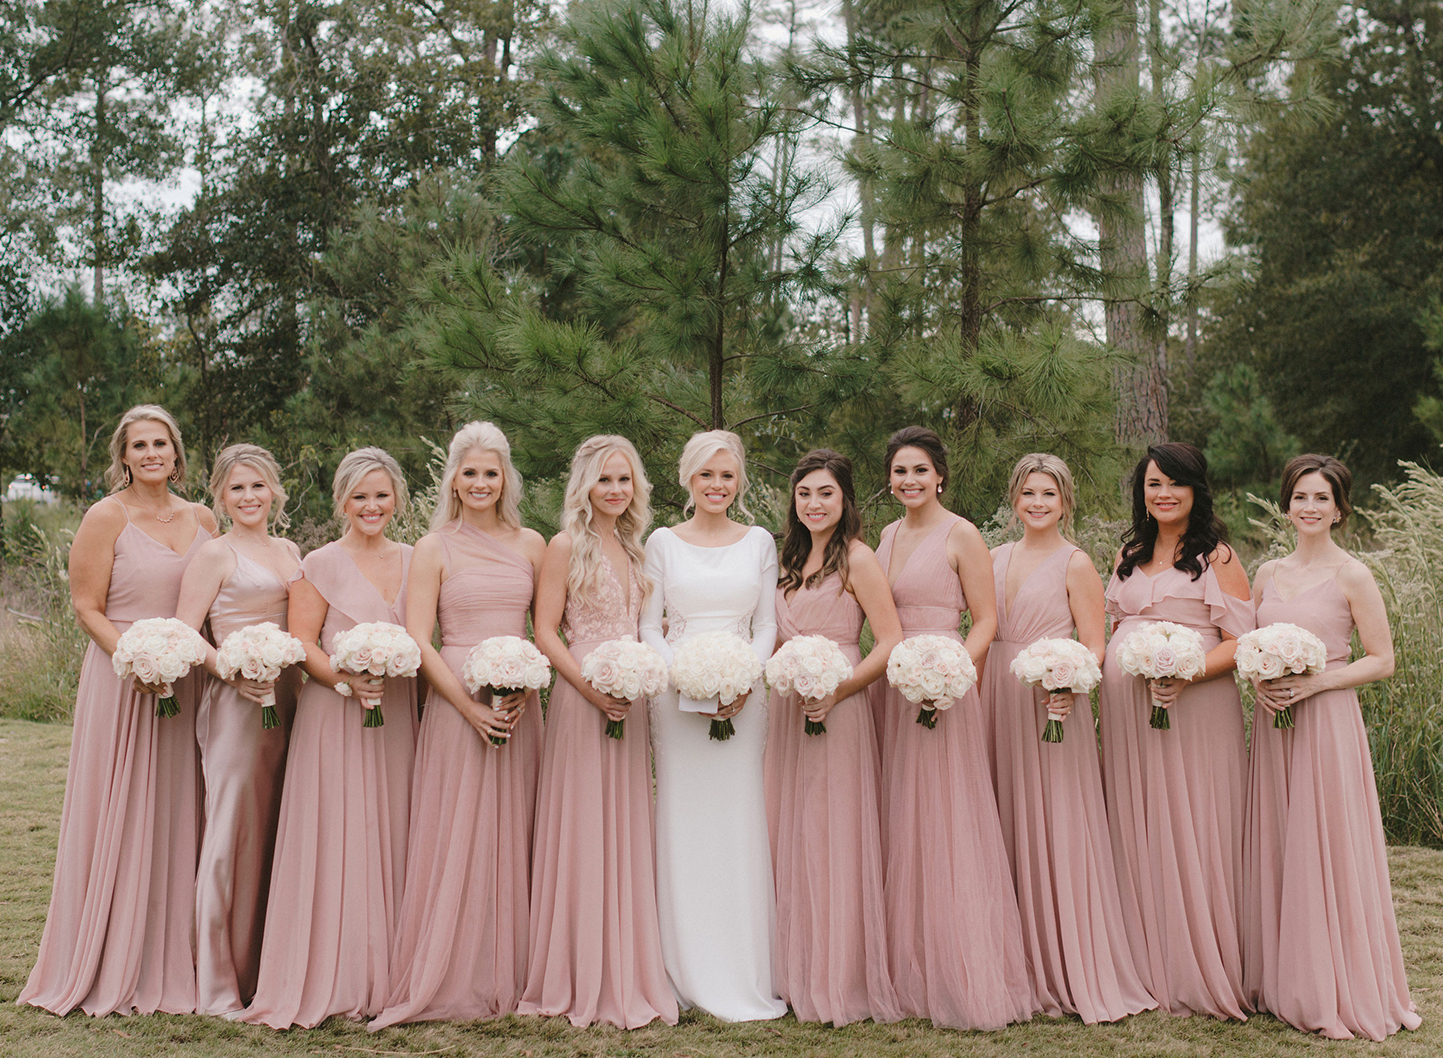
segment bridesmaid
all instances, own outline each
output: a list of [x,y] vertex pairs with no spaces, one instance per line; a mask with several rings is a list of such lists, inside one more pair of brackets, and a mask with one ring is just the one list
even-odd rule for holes
[[[903,1015],[928,1018],[938,1025],[964,1029],[992,1029],[1030,1018],[1037,1008],[1026,967],[1018,909],[989,776],[978,697],[975,688],[939,716],[935,730],[916,723],[918,707],[881,682],[873,689],[885,729],[883,743],[883,828],[890,963]],[[980,671],[997,627],[991,558],[977,528],[940,503],[948,478],[946,449],[935,431],[909,426],[891,435],[885,452],[891,492],[906,510],[903,518],[884,528],[877,556],[889,580],[905,636],[936,634],[958,639],[962,611],[971,609],[972,625],[964,645]]]
[[[563,502],[562,531],[549,543],[536,594],[536,640],[560,674],[549,698],[538,796],[530,920],[530,963],[519,1013],[566,1016],[577,1027],[603,1021],[629,1030],[659,1019],[675,1025],[679,1012],[662,963],[656,897],[649,723],[646,708],[600,693],[581,677],[581,660],[599,643],[622,638],[636,640],[642,603],[650,586],[643,579],[642,536],[650,522],[650,486],[636,448],[623,437],[608,435],[589,438],[576,450]],[[606,737],[607,720],[624,721],[622,739]]]
[[1063,537],[1060,526],[1072,524],[1074,483],[1067,465],[1055,455],[1036,453],[1021,457],[1009,481],[1009,503],[1025,531],[1022,539],[993,550],[994,583],[999,605],[999,628],[981,683],[981,698],[1004,841],[1016,886],[1031,979],[1043,1013],[1053,1017],[1075,1013],[1087,1024],[1112,1021],[1157,1006],[1140,981],[1126,937],[1103,798],[1096,737],[1088,696],[1076,696],[1076,712],[1061,743],[1041,742],[1050,706],[1066,716],[1074,707],[1074,695],[1027,688],[1010,671],[1011,663],[1025,647],[1038,640],[1076,637],[1102,661],[1105,645],[1103,585],[1087,554]]
[[122,632],[137,619],[174,616],[184,569],[216,527],[209,511],[170,492],[170,485],[185,480],[186,459],[179,428],[169,412],[152,404],[127,410],[112,437],[106,480],[113,493],[87,510],[69,552],[71,597],[79,624],[91,638],[80,675],[51,901],[36,963],[18,1000],[63,1015],[77,1007],[92,1015],[138,1012],[186,1013],[196,1009],[193,922],[200,794],[195,733],[199,673],[174,684],[179,716],[157,718],[154,692],[114,674],[110,657]]
[[[204,779],[205,813],[196,890],[196,942],[197,1012],[226,1016],[244,1009],[255,993],[289,731],[300,680],[299,669],[288,669],[276,685],[259,684],[239,676],[229,682],[218,678],[215,646],[208,646],[206,667],[215,679],[208,680],[198,708],[196,727]],[[236,444],[223,449],[215,459],[210,482],[217,517],[232,524],[226,535],[201,545],[182,582],[177,616],[199,630],[208,622],[212,642],[218,647],[230,633],[265,621],[287,628],[288,586],[301,561],[296,544],[270,534],[286,524],[279,466],[269,451],[251,444]],[[280,727],[264,730],[258,707],[273,689]]]
[[[1384,603],[1370,571],[1332,540],[1332,530],[1350,515],[1351,473],[1330,456],[1311,454],[1289,460],[1282,477],[1281,506],[1298,533],[1294,553],[1261,566],[1254,590],[1259,626],[1283,621],[1308,628],[1328,645],[1328,667],[1322,674],[1289,676],[1257,685],[1245,844],[1244,991],[1249,1002],[1298,1028],[1341,1040],[1363,1035],[1379,1042],[1400,1028],[1417,1029],[1421,1022],[1409,994],[1392,903],[1385,843],[1367,737],[1354,688],[1393,673],[1393,648]],[[1291,705],[1296,726],[1278,731],[1270,722],[1275,710]],[[1349,663],[1355,627],[1365,653]]]
[[[525,636],[536,576],[546,548],[543,537],[520,524],[521,476],[514,467],[505,435],[490,422],[471,422],[453,436],[429,533],[417,544],[406,612],[406,627],[422,648],[422,672],[430,687],[417,747],[405,894],[392,953],[390,995],[370,1029],[423,1020],[467,1020],[502,1015],[516,1010],[527,968],[532,833],[542,741],[542,715],[535,692],[494,701],[484,688],[479,702],[465,688],[459,672],[470,649],[484,639],[502,635]],[[439,622],[442,649],[431,646]],[[499,749],[490,736],[508,740]]]
[[[834,451],[819,448],[804,455],[791,475],[792,504],[788,508],[776,600],[779,641],[802,635],[823,635],[839,645],[855,671],[832,696],[804,706],[799,696],[772,693],[765,763],[767,809],[777,889],[776,987],[800,1021],[829,1022],[838,1027],[857,1020],[895,1021],[901,1017],[888,970],[878,792],[881,767],[866,689],[882,675],[892,648],[901,641],[901,626],[885,577],[871,549],[862,540],[850,460]],[[864,618],[871,623],[876,643],[863,661],[858,641]],[[825,723],[826,733],[810,737],[803,732],[807,718]]]
[[[1150,448],[1133,473],[1133,518],[1105,595],[1114,626],[1099,696],[1104,788],[1125,924],[1137,969],[1162,1010],[1175,1015],[1199,1014],[1242,1019],[1247,1005],[1242,990],[1239,920],[1242,894],[1242,837],[1246,763],[1241,700],[1233,678],[1235,638],[1254,627],[1247,575],[1234,551],[1224,542],[1225,528],[1214,514],[1202,452],[1187,443],[1164,443]],[[1149,683],[1122,671],[1114,654],[1122,638],[1143,622],[1172,621],[1198,631],[1208,652],[1204,674],[1190,683],[1172,678]],[[1170,730],[1150,727],[1152,701],[1170,709]]]
[[[349,453],[338,466],[332,485],[337,518],[348,526],[342,538],[307,554],[290,586],[289,630],[306,645],[308,680],[300,691],[289,746],[256,995],[243,1020],[276,1028],[313,1027],[335,1013],[356,1020],[380,1011],[390,979],[388,958],[403,884],[416,721],[416,680],[340,674],[328,660],[336,635],[364,622],[401,623],[413,550],[384,536],[389,520],[406,505],[405,479],[392,456],[372,446]],[[354,693],[364,685],[368,696],[382,699],[383,726],[363,727],[364,707]]]

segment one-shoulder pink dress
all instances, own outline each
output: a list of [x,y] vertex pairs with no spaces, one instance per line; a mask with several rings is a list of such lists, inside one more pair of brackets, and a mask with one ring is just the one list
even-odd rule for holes
[[1157,1006],[1139,978],[1125,931],[1102,788],[1096,733],[1087,697],[1080,697],[1066,722],[1062,743],[1040,741],[1047,719],[1044,691],[1024,685],[1009,669],[1023,648],[1041,639],[1071,639],[1075,627],[1067,590],[1067,568],[1078,548],[1063,543],[1031,572],[1009,603],[1006,596],[1008,570],[1015,544],[1007,543],[994,553],[994,573],[999,611],[999,630],[988,656],[981,683],[981,704],[990,739],[999,816],[1016,887],[1029,968],[1042,1011],[1050,1016],[1075,1013],[1087,1024],[1112,1021]]
[[[405,895],[393,949],[391,986],[383,1010],[369,1028],[426,1020],[471,1020],[514,1012],[526,981],[532,832],[543,734],[542,711],[535,693],[505,746],[495,748],[450,703],[433,690],[427,700],[416,757]],[[484,639],[500,635],[524,636],[535,587],[532,563],[484,532],[458,521],[437,531],[445,557],[437,613],[442,640],[441,657],[458,677],[469,649]]]
[[[51,900],[36,964],[18,1000],[63,1015],[77,1007],[92,1015],[138,1012],[188,1013],[195,1009],[193,923],[196,861],[200,837],[200,779],[194,729],[202,672],[194,672],[174,684],[179,716],[156,717],[156,695],[136,693],[133,681],[115,676],[110,656],[93,643],[88,645],[80,676]],[[116,540],[105,614],[122,633],[139,618],[174,617],[183,571],[208,535],[200,526],[187,552],[178,554],[128,521]]]
[[[774,986],[799,1020],[844,1025],[858,1020],[895,1021],[901,1016],[889,972],[879,807],[880,764],[871,707],[865,690],[836,703],[827,716],[824,734],[806,735],[800,695],[771,692],[768,737],[764,760],[766,801],[777,897]],[[798,587],[789,598],[779,587],[776,597],[778,645],[798,635],[822,635],[836,643],[853,667],[861,662],[859,639],[865,615],[855,598],[843,589],[840,574],[833,572],[814,587]]]
[[[1354,688],[1316,693],[1293,707],[1294,729],[1278,731],[1262,709],[1254,717],[1245,848],[1244,988],[1250,1002],[1298,1028],[1339,1040],[1362,1036],[1381,1041],[1400,1028],[1416,1029],[1422,1023],[1409,994],[1393,906],[1384,838],[1369,746]],[[1334,578],[1284,600],[1270,578],[1262,587],[1257,616],[1259,626],[1280,622],[1297,624],[1319,636],[1326,645],[1329,670],[1347,665],[1351,656],[1352,609]]]
[[[255,993],[284,773],[287,742],[300,683],[300,667],[290,667],[276,684],[276,706],[281,725],[268,731],[262,727],[260,707],[244,698],[226,682],[208,678],[195,725],[204,775],[205,817],[196,886],[197,1012],[223,1016],[243,1009]],[[234,549],[236,565],[212,602],[207,619],[213,643],[219,647],[232,632],[266,621],[287,628],[288,585],[271,570]]]
[[[915,722],[920,708],[879,679],[872,692],[880,697],[883,722],[883,831],[890,965],[902,1013],[960,1029],[994,1029],[1029,1018],[1038,1009],[1026,965],[1020,919],[991,782],[978,696],[974,688],[939,716],[934,730]],[[892,583],[904,635],[937,634],[960,640],[959,625],[966,602],[958,577],[947,559],[946,539],[959,518],[951,516],[922,541]],[[877,556],[885,571],[890,569],[896,522],[884,529]]]
[[[365,707],[357,697],[345,698],[316,680],[308,680],[300,692],[289,745],[256,994],[243,1019],[277,1028],[313,1027],[334,1014],[357,1020],[380,1011],[390,980],[389,954],[402,896],[417,722],[416,679],[387,679],[382,700],[383,726],[363,727]],[[402,544],[403,586],[394,603],[387,603],[338,541],[307,554],[296,577],[306,579],[329,604],[318,645],[329,654],[337,634],[367,621],[402,624],[412,548]]]
[[[679,1010],[663,965],[657,911],[649,719],[644,699],[628,710],[620,741],[606,736],[606,717],[565,680],[558,676],[549,697],[538,795],[530,913],[530,962],[519,1014],[565,1016],[578,1027],[603,1021],[629,1030],[659,1019],[675,1025]],[[578,662],[604,641],[636,637],[644,594],[635,573],[628,576],[627,592],[608,564],[599,598],[580,603],[568,596],[561,629],[572,655]]]
[[1171,621],[1197,630],[1207,651],[1221,644],[1223,630],[1235,637],[1253,628],[1252,603],[1226,594],[1210,566],[1196,581],[1185,571],[1169,566],[1151,577],[1137,569],[1126,580],[1113,575],[1106,592],[1107,613],[1116,623],[1107,652],[1099,698],[1104,788],[1125,924],[1137,969],[1161,1010],[1176,1015],[1202,1014],[1243,1020],[1247,1006],[1242,990],[1240,931],[1242,887],[1242,835],[1247,766],[1241,701],[1235,680],[1229,675],[1183,688],[1170,713],[1170,730],[1150,727],[1151,697],[1145,679],[1124,673],[1115,657],[1121,639],[1147,621]]

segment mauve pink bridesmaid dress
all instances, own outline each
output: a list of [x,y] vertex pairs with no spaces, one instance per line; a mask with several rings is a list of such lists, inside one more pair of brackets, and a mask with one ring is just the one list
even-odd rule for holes
[[[91,642],[80,675],[51,902],[36,964],[17,1000],[63,1015],[78,1007],[88,1014],[192,1012],[196,1003],[193,927],[201,793],[196,740],[196,708],[203,672],[195,671],[174,685],[179,716],[156,717],[156,696],[136,693],[133,681],[115,676],[110,656]],[[174,616],[183,572],[207,534],[199,525],[189,550],[179,555],[128,521],[115,542],[105,614],[122,633],[137,619]]]
[[[799,1020],[844,1025],[858,1020],[897,1021],[901,1016],[888,969],[884,883],[879,810],[880,762],[871,707],[865,690],[836,703],[825,720],[825,733],[807,736],[800,696],[771,692],[768,737],[764,761],[766,800],[777,896],[774,985]],[[836,643],[853,666],[861,661],[859,639],[865,615],[855,598],[843,589],[840,574],[833,572],[814,587],[798,587],[789,599],[777,589],[778,646],[797,635],[823,635]]]
[[1059,744],[1040,741],[1047,719],[1044,691],[1024,685],[1009,669],[1023,648],[1041,639],[1071,639],[1075,627],[1067,589],[1067,566],[1079,549],[1064,543],[1034,569],[1009,603],[1006,597],[1008,568],[1015,544],[1000,546],[994,554],[994,573],[999,610],[999,634],[990,649],[981,684],[981,703],[992,749],[993,772],[1003,836],[1015,881],[1029,970],[1044,1014],[1076,1014],[1086,1023],[1109,1022],[1156,1006],[1137,973],[1124,926],[1103,796],[1096,733],[1087,696],[1078,697]]
[[[1340,1040],[1361,1036],[1381,1041],[1400,1028],[1417,1029],[1422,1022],[1409,995],[1392,900],[1385,843],[1369,746],[1354,688],[1316,693],[1293,708],[1294,729],[1277,730],[1263,709],[1254,718],[1245,846],[1244,992],[1251,1003],[1300,1029]],[[1256,616],[1259,626],[1285,621],[1309,629],[1326,643],[1329,669],[1349,663],[1353,622],[1350,605],[1334,578],[1284,601],[1270,578],[1263,586]]]
[[[288,751],[256,994],[242,1019],[276,1028],[313,1027],[334,1014],[358,1020],[380,1011],[391,980],[390,952],[402,896],[417,720],[415,679],[387,679],[382,700],[383,726],[363,727],[364,707],[356,697],[345,698],[316,680],[307,680],[299,694]],[[296,577],[308,580],[329,604],[318,645],[329,654],[337,634],[365,622],[402,623],[412,548],[402,544],[402,588],[394,603],[387,603],[338,541],[307,554]]]
[[1099,698],[1104,789],[1126,928],[1138,972],[1161,1010],[1176,1015],[1201,1014],[1243,1020],[1248,1005],[1243,995],[1241,954],[1242,836],[1247,764],[1240,695],[1231,674],[1184,688],[1170,711],[1170,730],[1150,727],[1151,697],[1144,679],[1123,673],[1114,656],[1121,639],[1142,623],[1163,620],[1188,626],[1201,634],[1205,651],[1220,645],[1222,629],[1235,636],[1253,629],[1252,603],[1225,593],[1210,566],[1197,581],[1173,566],[1149,576],[1137,569],[1124,580],[1114,575],[1106,590],[1107,612],[1117,622],[1107,652]]
[[[890,966],[903,1015],[927,1018],[941,1026],[964,1029],[994,1029],[1029,1018],[1038,1010],[1026,964],[1018,908],[992,788],[978,696],[974,688],[940,715],[933,730],[915,722],[919,708],[880,679],[873,690],[883,701],[883,831]],[[959,518],[951,515],[920,543],[892,585],[904,635],[938,634],[962,641],[958,629],[966,601],[956,572],[951,568],[945,548],[948,534]],[[877,555],[885,571],[890,569],[895,523],[884,530]]]
[[[370,1029],[423,1020],[471,1020],[515,1011],[527,969],[532,832],[543,731],[539,700],[535,694],[504,747],[493,747],[449,702],[433,691],[427,699],[416,756],[405,894],[392,952],[389,997]],[[534,573],[531,563],[484,532],[458,521],[438,531],[445,553],[445,574],[437,600],[443,658],[458,676],[469,650],[483,639],[504,634],[525,637],[527,615],[532,602]]]

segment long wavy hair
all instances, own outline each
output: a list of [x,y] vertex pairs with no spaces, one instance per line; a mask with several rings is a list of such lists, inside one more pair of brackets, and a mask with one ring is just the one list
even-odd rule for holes
[[123,415],[111,437],[109,445],[110,463],[104,475],[110,494],[130,486],[130,473],[124,462],[125,449],[128,443],[128,429],[133,423],[141,421],[152,421],[161,423],[167,430],[175,455],[175,464],[170,476],[170,481],[183,489],[187,473],[187,462],[185,449],[178,423],[166,409],[154,404],[140,404],[132,407]]
[[268,515],[268,529],[272,532],[282,531],[290,525],[284,509],[288,496],[281,482],[279,465],[272,453],[260,446],[247,443],[238,443],[227,446],[217,455],[212,468],[209,487],[213,500],[213,510],[221,524],[225,524],[229,518],[223,493],[235,468],[245,466],[254,468],[273,493],[272,505]]
[[597,483],[608,460],[615,454],[623,455],[630,465],[633,482],[633,497],[628,507],[616,520],[616,534],[646,595],[651,592],[651,580],[643,572],[645,556],[641,540],[652,519],[649,501],[652,489],[639,455],[631,441],[619,435],[596,435],[584,441],[574,453],[563,501],[561,523],[572,544],[568,573],[568,595],[581,601],[598,598],[603,585],[605,560],[601,548],[601,538],[595,527],[590,493]]
[[497,503],[497,514],[502,524],[517,530],[521,525],[519,510],[523,481],[512,460],[509,442],[500,428],[491,422],[473,421],[461,427],[454,435],[449,445],[447,461],[438,488],[437,502],[429,527],[434,532],[461,517],[462,505],[454,486],[462,461],[473,451],[490,451],[497,454],[502,470],[502,491]]
[[1149,447],[1132,474],[1132,524],[1123,537],[1121,557],[1116,572],[1120,578],[1127,578],[1136,567],[1152,560],[1158,534],[1158,522],[1147,512],[1145,498],[1145,480],[1149,463],[1156,463],[1160,471],[1179,485],[1191,488],[1194,494],[1187,527],[1180,542],[1182,553],[1173,564],[1177,568],[1189,573],[1192,580],[1200,578],[1208,563],[1208,558],[1227,538],[1227,528],[1214,512],[1213,498],[1206,478],[1207,462],[1202,452],[1193,445],[1179,442],[1168,442]]
[[[839,572],[844,589],[849,586],[849,544],[862,536],[862,519],[855,501],[852,463],[846,456],[829,449],[814,449],[803,456],[790,476],[789,489],[790,495],[785,524],[783,543],[779,557],[779,583],[785,593],[802,586],[815,587],[834,571]],[[802,523],[796,508],[796,489],[803,478],[817,470],[826,471],[836,481],[842,496],[841,517],[824,550],[822,567],[803,581],[802,572],[813,547],[811,533]]]

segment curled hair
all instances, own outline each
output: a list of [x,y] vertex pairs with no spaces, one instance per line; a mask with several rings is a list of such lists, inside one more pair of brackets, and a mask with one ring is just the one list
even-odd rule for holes
[[1016,507],[1027,478],[1033,473],[1041,473],[1051,478],[1056,484],[1062,509],[1059,525],[1063,533],[1069,533],[1075,509],[1075,486],[1069,468],[1061,458],[1049,453],[1031,453],[1021,457],[1013,468],[1008,486],[1009,506],[1014,510],[1010,523],[1016,521]]
[[[839,572],[844,590],[849,584],[849,549],[851,541],[862,536],[862,520],[855,501],[852,463],[846,456],[829,449],[815,449],[802,456],[789,480],[790,501],[787,510],[782,548],[779,555],[780,585],[785,593],[800,587],[815,587],[834,571]],[[822,566],[803,581],[802,571],[812,549],[811,533],[802,523],[797,513],[796,490],[801,480],[817,470],[825,471],[837,482],[842,498],[841,517],[824,549]]]
[[[599,597],[604,583],[604,558],[601,538],[593,523],[594,515],[590,495],[612,454],[621,454],[629,463],[633,481],[633,496],[630,504],[616,520],[615,532],[646,595],[651,591],[651,581],[643,572],[645,556],[641,540],[652,519],[649,502],[652,489],[637,451],[629,440],[619,435],[598,435],[585,440],[574,453],[563,500],[561,523],[572,544],[568,573],[568,595],[580,601],[593,600]],[[629,595],[629,589],[623,583],[623,591]]]
[[1132,524],[1124,535],[1121,558],[1116,571],[1120,578],[1127,578],[1136,567],[1152,560],[1158,534],[1158,522],[1146,511],[1145,482],[1148,464],[1155,463],[1160,471],[1178,485],[1191,488],[1194,496],[1187,527],[1180,541],[1182,554],[1173,563],[1174,567],[1189,573],[1193,581],[1199,579],[1207,565],[1209,557],[1227,538],[1226,527],[1214,513],[1213,498],[1206,478],[1207,462],[1202,452],[1193,445],[1180,442],[1168,442],[1149,447],[1132,474]]
[[1350,499],[1352,476],[1350,470],[1336,458],[1321,454],[1309,453],[1292,457],[1284,467],[1280,492],[1280,507],[1286,513],[1289,509],[1292,494],[1301,478],[1310,473],[1319,473],[1329,483],[1334,501],[1340,516],[1338,525],[1345,523],[1353,511]]
[[751,519],[752,514],[745,504],[745,497],[749,484],[746,468],[746,454],[738,434],[724,430],[712,430],[693,434],[684,447],[679,463],[679,484],[689,492],[685,510],[689,512],[696,500],[690,493],[691,478],[718,452],[725,451],[734,456],[738,467],[735,506],[746,518]]
[[949,478],[946,446],[934,430],[921,426],[908,426],[895,431],[888,439],[885,456],[885,467],[886,475],[889,479],[893,460],[899,450],[905,447],[916,447],[927,455],[940,479],[939,495],[945,491]]
[[338,466],[333,479],[333,490],[334,513],[337,520],[345,523],[344,507],[346,499],[364,477],[372,471],[379,470],[385,471],[391,480],[396,500],[394,514],[399,515],[405,510],[408,493],[404,476],[399,465],[391,455],[379,447],[363,447],[347,454]]
[[124,460],[128,429],[134,422],[145,421],[158,422],[165,426],[175,452],[175,466],[170,479],[183,487],[186,478],[187,460],[179,426],[174,417],[162,407],[152,404],[141,404],[130,408],[122,417],[111,437],[109,445],[110,463],[105,472],[105,480],[111,493],[117,492],[129,485]]
[[281,482],[279,464],[267,449],[253,444],[239,443],[228,446],[218,454],[212,467],[209,489],[213,498],[213,510],[222,525],[228,517],[223,493],[234,470],[242,466],[253,467],[273,493],[271,509],[268,515],[268,526],[272,531],[285,529],[290,524],[284,508],[288,495]]
[[502,468],[502,491],[497,503],[497,513],[501,523],[513,529],[519,529],[521,525],[519,509],[522,490],[522,477],[512,461],[510,444],[501,429],[489,421],[472,421],[459,428],[450,442],[447,460],[439,486],[436,506],[429,527],[434,531],[461,517],[463,506],[455,490],[455,481],[463,460],[473,451],[487,451],[496,453]]

